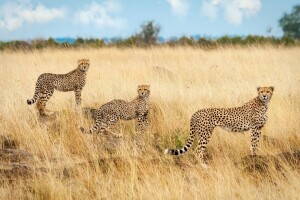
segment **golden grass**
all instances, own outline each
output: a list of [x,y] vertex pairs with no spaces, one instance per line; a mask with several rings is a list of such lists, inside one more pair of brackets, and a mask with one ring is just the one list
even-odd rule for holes
[[[269,109],[269,119],[261,133],[277,139],[276,145],[267,145],[264,141],[260,142],[258,155],[272,155],[300,147],[299,135],[300,125],[300,48],[256,48],[238,49],[228,48],[209,51],[186,48],[125,49],[106,48],[98,50],[85,49],[79,50],[50,50],[29,52],[0,53],[1,80],[0,134],[8,135],[20,142],[20,147],[36,155],[32,165],[49,169],[46,173],[29,178],[15,177],[12,181],[1,177],[0,196],[4,199],[36,198],[43,199],[228,199],[297,199],[300,195],[300,177],[299,170],[286,166],[284,172],[273,170],[269,174],[247,173],[234,165],[249,153],[250,138],[248,133],[232,133],[216,128],[208,147],[210,168],[206,170],[201,168],[193,150],[178,159],[161,154],[164,148],[179,147],[189,137],[189,122],[191,115],[199,109],[210,107],[232,107],[241,105],[255,97],[257,86],[274,86],[275,90]],[[82,95],[82,105],[96,107],[115,98],[130,100],[136,96],[136,88],[138,84],[151,84],[150,100],[153,105],[151,116],[152,126],[149,132],[142,135],[134,133],[134,122],[121,122],[117,129],[124,135],[123,139],[114,139],[102,135],[97,140],[89,135],[84,135],[77,130],[76,126],[82,122],[75,112],[75,100],[73,92],[63,93],[56,91],[46,107],[51,110],[62,111],[56,122],[56,130],[53,125],[40,125],[35,107],[26,105],[26,99],[32,98],[37,77],[42,73],[67,73],[76,67],[77,60],[85,57],[90,59],[91,65]],[[88,164],[99,158],[103,159],[99,165]],[[89,127],[93,121],[83,120],[85,126]]]

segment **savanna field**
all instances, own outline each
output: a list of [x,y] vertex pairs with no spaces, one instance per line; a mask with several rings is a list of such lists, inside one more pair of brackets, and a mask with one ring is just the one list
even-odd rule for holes
[[[119,49],[115,48],[50,50],[27,52],[0,52],[1,81],[0,88],[0,131],[2,146],[0,157],[0,199],[299,199],[300,193],[300,66],[300,48],[251,47],[247,48],[221,48],[208,51],[190,48],[171,48],[164,47],[149,49]],[[85,118],[75,106],[75,92],[64,92],[55,91],[46,108],[56,113],[54,117],[40,118],[35,105],[27,105],[26,100],[33,97],[37,77],[45,72],[61,74],[66,73],[77,67],[77,59],[89,58],[91,64],[87,76],[87,81],[82,93],[82,107],[98,108],[103,104],[114,99],[133,100],[137,95],[137,84],[151,84],[150,102],[151,106],[150,117],[151,127],[145,134],[136,133],[134,121],[117,123],[116,130],[124,135],[122,139],[114,138],[109,134],[104,134],[97,137],[79,132],[78,125],[89,128],[94,120]],[[187,154],[177,158],[162,154],[165,148],[178,148],[183,146],[189,137],[189,121],[193,113],[202,108],[240,106],[257,96],[257,86],[275,86],[268,113],[268,120],[262,131],[262,138],[259,144],[258,155],[256,159],[250,158],[250,132],[234,133],[216,128],[208,145],[207,152],[208,169],[202,168],[193,147]],[[31,155],[12,159],[4,153],[7,138],[13,140],[17,149]],[[285,156],[297,152],[298,159]]]

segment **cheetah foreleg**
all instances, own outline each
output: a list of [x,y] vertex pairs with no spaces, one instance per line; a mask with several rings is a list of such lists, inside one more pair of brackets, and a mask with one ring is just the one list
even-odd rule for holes
[[76,105],[79,106],[81,105],[81,90],[75,90],[75,95]]
[[251,155],[256,155],[256,152],[258,145],[261,133],[261,129],[259,128],[252,128],[250,129],[251,135],[251,148],[250,146]]
[[149,124],[148,115],[141,115],[139,116],[138,116],[137,120],[137,124],[136,131],[141,132],[142,132],[142,133],[146,131],[147,128],[148,130]]

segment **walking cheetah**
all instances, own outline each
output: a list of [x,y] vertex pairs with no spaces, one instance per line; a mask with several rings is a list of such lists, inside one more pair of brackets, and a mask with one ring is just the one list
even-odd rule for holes
[[208,167],[204,159],[203,154],[206,149],[206,147],[212,134],[213,129],[217,126],[219,126],[227,130],[235,132],[240,132],[250,130],[251,134],[251,155],[256,155],[256,150],[258,146],[259,138],[261,133],[261,129],[267,121],[267,115],[268,105],[272,96],[275,87],[270,87],[257,87],[258,96],[249,102],[240,107],[228,108],[214,108],[202,109],[194,113],[190,121],[190,138],[187,143],[183,148],[179,149],[166,149],[165,152],[167,154],[176,155],[180,155],[188,151],[188,150],[192,145],[194,141],[196,133],[199,135],[198,145],[196,151],[200,158],[201,163],[203,167]]
[[45,111],[46,103],[54,93],[54,89],[65,92],[70,91],[75,91],[76,104],[79,105],[81,104],[81,91],[85,85],[86,79],[86,75],[90,65],[89,59],[79,59],[78,62],[78,67],[72,71],[66,74],[59,74],[45,73],[40,75],[37,80],[34,95],[32,99],[28,99],[27,102],[30,105],[37,101],[37,107],[41,115],[45,115]]
[[[101,106],[97,113],[96,119],[94,125],[90,129],[89,133],[93,133],[100,127],[100,133],[102,133],[107,129],[116,137],[123,137],[119,134],[115,134],[110,128],[116,123],[120,120],[128,120],[137,119],[137,130],[143,132],[148,125],[149,105],[148,101],[150,92],[150,85],[139,85],[137,89],[138,95],[135,99],[130,102],[123,100],[113,100]],[[81,132],[85,132],[84,128],[80,126]]]

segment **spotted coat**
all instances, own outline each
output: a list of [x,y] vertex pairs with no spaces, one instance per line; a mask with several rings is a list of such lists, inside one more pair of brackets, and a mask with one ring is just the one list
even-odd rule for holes
[[256,150],[258,145],[259,139],[261,133],[261,129],[265,124],[268,118],[267,115],[268,105],[275,87],[258,87],[258,96],[249,102],[240,107],[228,108],[214,108],[202,109],[193,114],[190,123],[190,137],[187,143],[183,148],[179,149],[166,149],[165,153],[173,155],[180,155],[188,151],[188,150],[192,145],[194,141],[196,133],[199,137],[198,145],[196,151],[200,158],[201,164],[206,167],[207,165],[204,159],[203,154],[210,139],[212,134],[213,129],[217,126],[230,131],[235,132],[239,132],[246,131],[250,130],[251,134],[251,155],[256,155]]
[[[123,100],[117,99],[119,100],[113,100],[101,106],[98,111],[94,125],[90,129],[89,133],[95,132],[100,127],[100,133],[104,132],[105,130],[109,129],[116,123],[120,120],[128,120],[137,119],[137,131],[145,131],[145,127],[147,127],[149,123],[148,121],[149,109],[149,103],[150,85],[139,85],[137,90],[138,96],[133,100],[129,102]],[[117,137],[121,137],[121,135],[117,134],[110,130],[113,135]],[[81,129],[84,133],[84,130],[81,126]]]
[[90,65],[89,59],[79,59],[78,62],[78,67],[72,71],[66,74],[59,74],[45,73],[40,75],[37,80],[34,95],[32,99],[28,99],[27,102],[29,105],[33,104],[37,101],[37,106],[39,111],[41,115],[45,114],[46,101],[47,102],[53,94],[55,89],[59,91],[65,92],[70,91],[74,91],[75,93],[76,104],[79,105],[81,104],[81,91],[85,85],[86,79],[86,75]]

